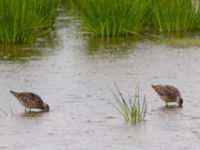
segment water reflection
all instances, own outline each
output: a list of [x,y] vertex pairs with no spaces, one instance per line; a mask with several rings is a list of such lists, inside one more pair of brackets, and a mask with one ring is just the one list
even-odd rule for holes
[[28,58],[33,57],[39,56],[43,55],[43,50],[41,49],[35,48],[31,48],[30,44],[29,46],[25,45],[15,45],[5,44],[1,44],[0,47],[0,61],[6,60],[13,61],[27,61]]
[[200,32],[184,32],[178,33],[174,32],[176,33],[151,33],[147,35],[148,39],[155,42],[156,44],[160,43],[169,46],[179,48],[195,47],[199,47],[200,46],[199,33]]
[[101,53],[104,54],[111,54],[116,55],[125,53],[126,55],[129,51],[131,47],[132,50],[138,42],[142,40],[141,37],[133,36],[124,37],[110,38],[103,38],[99,36],[91,36],[87,38],[86,47],[85,49],[87,53],[88,54],[92,55]]
[[173,111],[174,109],[174,111],[178,109],[179,109],[183,108],[176,105],[167,105],[169,106],[164,106],[160,107],[160,110],[163,111]]
[[28,111],[23,113],[19,116],[24,117],[28,117],[32,118],[39,117],[47,113],[48,112],[40,111]]

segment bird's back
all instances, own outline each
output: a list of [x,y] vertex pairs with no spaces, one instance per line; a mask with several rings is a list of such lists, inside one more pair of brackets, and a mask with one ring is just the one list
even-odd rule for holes
[[175,87],[171,85],[152,85],[153,88],[156,92],[161,98],[162,99],[166,101],[175,101],[177,98],[178,97],[182,96],[181,95],[179,90]]
[[17,93],[19,92],[10,91],[19,101],[20,103],[26,107],[33,108],[38,108],[42,107],[43,103],[44,104],[40,96],[36,94],[29,92],[23,92]]

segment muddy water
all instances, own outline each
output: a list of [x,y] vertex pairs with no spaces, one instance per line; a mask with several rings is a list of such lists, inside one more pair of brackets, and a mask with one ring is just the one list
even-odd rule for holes
[[[200,70],[199,66],[200,62],[200,48],[175,48],[162,44],[155,43],[149,39],[144,39],[124,38],[112,40],[104,40],[94,37],[84,37],[78,33],[79,22],[73,20],[69,17],[62,17],[56,31],[51,34],[53,38],[50,42],[46,42],[39,39],[38,44],[31,46],[0,46],[0,105],[2,110],[0,120],[0,149],[10,150],[11,149],[19,150],[24,149],[36,150],[40,149],[51,150],[118,150],[130,150],[134,149],[141,150],[145,149],[156,150],[186,150],[190,149],[195,150],[199,149],[200,145]],[[140,80],[140,92],[146,95],[148,106],[148,113],[145,122],[140,125],[133,127],[123,121],[123,119],[120,115],[113,107],[111,103],[114,102],[110,88],[114,88],[113,81],[115,81],[123,92],[129,94],[133,93],[135,86],[136,80]],[[24,113],[24,109],[9,92],[10,89],[17,91],[31,91],[39,94],[50,106],[50,113],[45,113],[36,112],[28,113]],[[163,106],[166,105],[161,101],[149,85],[158,83],[175,85],[181,90],[184,100],[183,108],[179,108],[174,105],[167,108]]]

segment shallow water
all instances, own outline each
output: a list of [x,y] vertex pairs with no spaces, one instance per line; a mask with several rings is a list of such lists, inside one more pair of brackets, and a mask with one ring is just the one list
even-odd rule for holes
[[[0,97],[0,104],[2,111],[0,119],[0,149],[10,150],[11,149],[19,150],[24,149],[36,150],[41,148],[47,150],[63,149],[76,150],[123,150],[142,149],[163,150],[186,150],[190,149],[195,150],[199,149],[200,143],[200,110],[198,105],[200,104],[200,71],[199,67],[200,61],[200,48],[196,47],[188,48],[175,48],[162,44],[158,44],[147,38],[142,40],[141,39],[127,38],[105,40],[95,37],[86,37],[81,34],[77,33],[79,26],[79,22],[70,17],[62,17],[59,21],[57,30],[52,33],[53,41],[51,38],[47,43],[39,39],[38,45],[26,46],[0,46],[0,88],[1,92]],[[114,88],[113,80],[115,81],[123,92],[131,95],[133,92],[138,79],[140,83],[140,92],[146,95],[148,106],[148,111],[145,122],[134,127],[127,123],[125,123],[120,115],[113,107],[114,100],[110,89]],[[10,89],[17,91],[30,91],[39,94],[50,107],[50,113],[33,112],[31,113],[24,113],[24,109],[18,102],[9,92]],[[176,104],[166,108],[165,103],[161,101],[152,89],[150,84],[173,84],[179,88],[183,96],[184,102],[182,108],[176,107]]]

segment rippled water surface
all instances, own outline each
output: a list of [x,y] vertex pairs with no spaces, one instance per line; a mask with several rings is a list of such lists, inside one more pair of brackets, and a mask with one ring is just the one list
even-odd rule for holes
[[[58,29],[53,32],[49,40],[38,39],[37,44],[30,46],[6,46],[0,45],[0,104],[1,108],[0,119],[0,149],[11,150],[20,150],[24,149],[35,150],[41,149],[50,150],[124,150],[131,150],[133,149],[142,150],[146,149],[151,150],[189,150],[187,149],[198,150],[200,146],[200,57],[200,48],[196,47],[188,48],[176,48],[154,42],[150,39],[145,39],[141,40],[132,38],[110,39],[103,40],[100,38],[83,36],[79,30],[79,22],[69,17],[61,17],[57,23]],[[124,122],[122,117],[113,107],[114,100],[110,89],[114,88],[114,80],[123,92],[131,95],[134,91],[136,80],[140,80],[140,92],[146,95],[148,106],[148,111],[145,122],[139,125],[134,127]],[[34,92],[40,95],[46,103],[50,105],[50,113],[33,112],[24,113],[24,109],[14,97],[9,92],[9,90]],[[178,108],[175,104],[167,108],[165,107],[165,103],[161,101],[152,89],[150,84],[161,84],[172,84],[178,87],[182,93],[184,101],[183,108]]]

